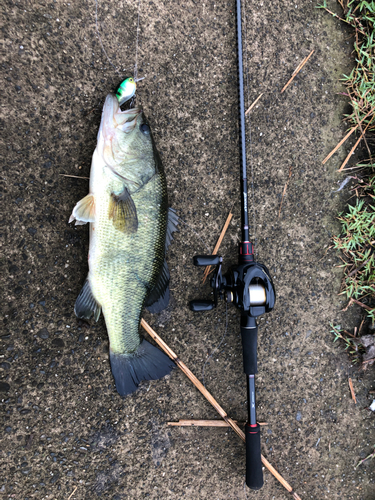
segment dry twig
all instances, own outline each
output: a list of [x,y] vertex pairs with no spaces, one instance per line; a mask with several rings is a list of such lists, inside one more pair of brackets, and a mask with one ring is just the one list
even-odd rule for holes
[[[245,434],[231,418],[226,413],[209,392],[197,378],[169,347],[148,324],[143,318],[141,321],[141,325],[164,351],[177,365],[183,372],[193,383],[196,387],[205,397],[217,411],[222,418],[224,420],[228,423],[239,437],[245,442]],[[274,468],[262,454],[261,459],[263,464],[292,495],[295,500],[301,500],[299,496],[288,483]]]
[[281,93],[283,93],[293,80],[298,73],[300,72],[303,67],[307,62],[314,52],[314,50],[312,50],[310,54],[304,58],[294,71],[292,75],[292,76],[287,83],[283,88],[281,91]]
[[347,335],[353,338],[356,338],[356,335],[354,334],[352,334],[348,331],[344,329],[343,332]]
[[250,112],[254,107],[263,95],[263,93],[261,93],[258,97],[251,105],[245,113],[245,116],[249,114]]
[[[216,255],[227,230],[231,220],[233,216],[234,215],[230,212],[225,223],[218,240],[212,253],[212,255]],[[210,272],[211,266],[207,266],[204,272],[203,280],[203,284],[204,284]]]
[[366,365],[367,363],[374,362],[375,360],[375,358],[371,358],[371,359],[366,360],[362,362],[362,366]]
[[[223,420],[185,420],[181,419],[177,422],[167,422],[167,426],[182,426],[203,427],[229,427],[229,424]],[[269,425],[264,422],[258,422],[259,425],[262,426]],[[246,424],[243,422],[238,424],[238,421],[234,420],[235,423],[242,426]]]
[[352,380],[350,377],[348,380],[352,398],[353,399],[355,404],[357,404],[356,398],[353,386]]
[[327,156],[322,162],[322,164],[325,164],[341,146],[350,136],[362,123],[375,109],[375,105],[357,125],[350,130],[346,135],[336,146]]
[[347,305],[342,311],[344,312],[354,303],[362,307],[367,310],[371,311],[374,309],[370,307],[355,299],[351,297],[348,304]]
[[367,265],[370,260],[371,259],[368,259],[357,268],[356,268],[347,275],[350,277],[352,277],[353,276],[364,267]]

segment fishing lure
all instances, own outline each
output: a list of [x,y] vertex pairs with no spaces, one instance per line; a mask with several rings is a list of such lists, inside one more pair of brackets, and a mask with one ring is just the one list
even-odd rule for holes
[[130,100],[135,94],[136,90],[136,82],[134,78],[132,77],[128,77],[120,84],[115,94],[118,100],[119,104],[119,106],[121,106],[126,102]]

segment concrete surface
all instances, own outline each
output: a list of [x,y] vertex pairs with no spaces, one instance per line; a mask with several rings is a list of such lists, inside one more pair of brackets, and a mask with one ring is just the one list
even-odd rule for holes
[[[259,493],[244,489],[245,448],[233,432],[225,429],[167,428],[166,422],[186,418],[218,418],[213,409],[178,369],[166,379],[144,383],[137,393],[122,400],[115,391],[108,360],[108,342],[104,322],[88,325],[74,318],[73,306],[87,272],[88,228],[67,225],[73,205],[88,192],[88,180],[65,177],[61,174],[88,176],[104,99],[134,67],[137,14],[137,1],[98,2],[98,23],[104,47],[121,77],[103,54],[95,28],[95,1],[48,2],[3,0],[2,9],[3,60],[2,65],[2,246],[1,268],[3,327],[1,331],[1,399],[2,417],[0,490],[2,498],[47,499],[282,499],[290,495],[266,470],[264,487]],[[351,146],[350,142],[323,167],[322,160],[342,137],[345,128],[341,121],[346,101],[338,78],[352,67],[350,32],[309,0],[265,2],[253,0],[245,4],[248,85],[248,105],[263,91],[264,95],[251,115],[252,164],[254,173],[254,195],[250,195],[255,210],[257,255],[271,270],[278,296],[275,311],[260,319],[259,372],[257,379],[258,419],[269,423],[262,431],[262,452],[303,499],[374,499],[373,463],[353,467],[373,450],[373,416],[368,409],[373,377],[352,367],[346,353],[332,342],[329,322],[357,325],[361,311],[340,312],[345,302],[338,294],[341,275],[338,256],[330,247],[330,235],[339,229],[334,217],[350,196],[347,188],[333,195],[340,177],[334,172]],[[192,255],[212,249],[232,205],[235,214],[221,249],[226,266],[236,262],[240,218],[234,2],[163,1],[141,2],[138,60],[139,76],[147,77],[138,86],[138,98],[148,115],[167,175],[170,203],[189,226],[182,224],[168,255],[173,296],[169,308],[159,316],[143,315],[200,379],[204,368],[206,385],[232,418],[246,420],[245,380],[242,367],[238,312],[229,306],[227,316],[223,302],[213,313],[193,314],[187,307],[190,299],[211,294],[209,287],[200,285],[201,272],[192,266]],[[297,65],[313,48],[316,52],[285,93],[279,93]],[[290,166],[293,170],[279,219],[278,212]],[[358,401],[356,406],[349,396],[348,376],[352,377]]]

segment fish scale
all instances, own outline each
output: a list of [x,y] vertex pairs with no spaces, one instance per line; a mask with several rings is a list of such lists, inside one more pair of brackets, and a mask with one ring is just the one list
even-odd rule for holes
[[[90,255],[90,266],[89,279],[93,294],[102,307],[105,318],[112,352],[133,353],[139,345],[139,332],[140,313],[148,291],[154,286],[164,260],[164,246],[167,211],[166,204],[163,199],[166,195],[165,183],[162,182],[162,175],[159,173],[132,197],[137,210],[139,227],[135,234],[118,238],[117,231],[108,221],[108,211],[110,192],[118,190],[115,182],[109,179],[109,188],[97,203],[98,219],[92,228],[91,239],[95,238],[96,249],[94,255]],[[142,204],[146,198],[147,205]],[[97,182],[102,182],[102,176]]]

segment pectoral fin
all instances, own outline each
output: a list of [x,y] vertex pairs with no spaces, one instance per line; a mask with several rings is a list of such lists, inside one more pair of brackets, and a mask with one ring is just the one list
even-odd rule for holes
[[114,227],[118,230],[124,233],[129,234],[135,233],[138,228],[138,221],[136,208],[133,200],[127,189],[125,187],[120,195],[111,194],[109,209],[109,218],[112,219]]
[[76,219],[76,225],[82,225],[88,222],[95,222],[95,197],[91,194],[89,194],[79,201],[74,208],[70,217],[69,222],[70,223]]

